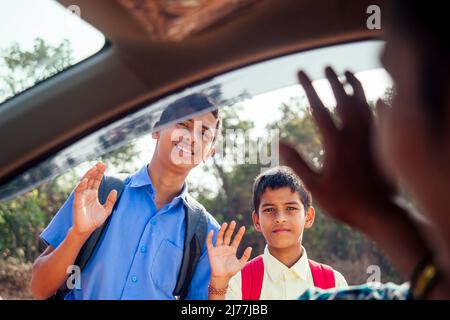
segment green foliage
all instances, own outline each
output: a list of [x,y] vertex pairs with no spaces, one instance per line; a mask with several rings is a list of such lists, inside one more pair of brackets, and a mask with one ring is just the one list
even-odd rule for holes
[[[39,252],[39,234],[48,223],[53,215],[62,204],[69,193],[59,185],[57,180],[44,184],[28,193],[11,201],[0,203],[0,258],[13,257],[29,261],[33,260]],[[71,65],[73,61],[69,42],[65,40],[59,46],[51,46],[39,38],[34,41],[33,49],[29,50],[24,50],[16,43],[0,51],[0,101],[17,94],[59,72]]]
[[[208,191],[199,186],[193,186],[191,189],[197,196],[198,201],[204,205],[215,217],[219,222],[226,221],[236,220],[239,225],[245,225],[247,229],[246,236],[243,240],[240,249],[240,253],[248,246],[252,246],[256,252],[262,251],[265,245],[264,240],[260,234],[255,231],[253,225],[251,217],[252,209],[251,199],[252,197],[252,186],[254,179],[261,171],[262,166],[259,163],[255,164],[239,164],[235,163],[230,166],[224,157],[235,159],[241,154],[245,158],[249,157],[251,151],[249,147],[250,140],[255,141],[254,138],[247,137],[247,145],[244,150],[238,144],[238,137],[232,135],[228,135],[228,140],[225,154],[218,154],[214,157],[212,166],[204,168],[206,172],[215,176],[221,186],[217,195],[212,198]],[[242,130],[244,132],[254,127],[253,121],[239,119],[239,113],[242,107],[234,106],[231,108],[226,108],[221,111],[223,119],[222,132]]]
[[[366,281],[369,276],[366,272],[369,265],[376,265],[380,267],[382,280],[397,282],[403,281],[382,253],[376,248],[375,244],[366,239],[363,235],[347,226],[337,222],[326,215],[319,207],[315,206],[316,212],[316,219],[312,228],[304,231],[303,243],[310,257],[319,261],[332,265],[343,273],[349,283],[356,284]],[[214,160],[212,167],[205,170],[217,176],[221,184],[221,188],[218,195],[213,197],[205,190],[196,187],[197,198],[216,218],[219,222],[235,220],[246,226],[247,231],[240,247],[240,254],[249,245],[253,247],[253,256],[262,253],[265,243],[262,235],[255,231],[251,218],[252,206],[252,186],[254,178],[261,172],[261,166],[246,164],[233,166],[231,170],[225,167],[220,158]],[[279,129],[281,139],[286,139],[295,143],[297,147],[308,160],[316,167],[321,167],[324,153],[321,145],[320,136],[304,101],[296,97],[279,107],[282,113],[281,119],[268,125],[267,129]],[[228,128],[237,129],[248,129],[254,127],[247,121],[238,121],[238,109],[233,108],[224,112],[224,131]]]
[[107,168],[107,172],[126,173],[131,173],[135,172],[138,168],[136,164],[133,160],[137,158],[140,152],[136,147],[135,144],[129,144],[121,147],[117,149],[102,156],[101,159],[105,164]]
[[[43,184],[31,191],[10,201],[0,203],[0,259],[12,258],[32,262],[41,251],[39,235],[48,224],[67,198],[79,179],[79,170],[74,169],[61,176]],[[73,60],[69,42],[65,41],[55,47],[47,44],[41,39],[36,39],[32,50],[27,51],[22,49],[18,44],[14,44],[0,52],[0,65],[2,72],[0,76],[0,102],[5,97],[14,95],[59,72],[71,65]],[[132,172],[137,169],[132,160],[139,154],[134,145],[126,145],[101,157],[108,167],[119,172]]]
[[72,65],[74,60],[69,41],[65,40],[57,46],[48,45],[42,38],[37,38],[34,42],[32,50],[25,50],[16,43],[12,44],[11,46],[0,51],[0,102],[19,93],[60,72]]
[[[311,258],[331,264],[337,268],[342,264],[341,270],[351,283],[357,283],[365,280],[368,276],[366,272],[368,265],[378,265],[382,272],[382,277],[386,280],[397,282],[402,281],[398,274],[375,244],[366,239],[361,233],[328,217],[319,207],[315,206],[316,212],[316,218],[313,227],[304,231],[303,244],[307,249]],[[281,120],[268,126],[271,127],[279,127],[282,138],[294,142],[305,158],[311,160],[312,164],[319,168],[322,164],[324,153],[320,141],[320,136],[304,101],[294,97],[289,103],[281,106],[283,115]],[[349,261],[353,262],[349,268]],[[373,102],[369,103],[373,106]]]
[[0,203],[0,250],[1,258],[14,257],[27,261],[33,261],[35,257],[39,254],[40,246],[39,234],[50,221],[53,216],[64,202],[70,191],[62,187],[57,180],[53,180],[44,184],[37,188],[21,196],[9,201]]

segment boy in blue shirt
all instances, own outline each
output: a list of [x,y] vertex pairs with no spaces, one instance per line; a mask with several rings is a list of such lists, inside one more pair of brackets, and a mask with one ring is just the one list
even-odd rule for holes
[[[98,190],[106,167],[101,161],[88,171],[41,235],[48,246],[34,263],[30,287],[34,296],[39,299],[48,299],[64,284],[68,275],[67,270],[73,266],[82,246],[96,229],[102,225],[114,210],[103,236],[80,276],[81,288],[72,289],[63,299],[175,299],[173,294],[182,262],[186,223],[185,218],[188,190],[185,180],[191,170],[214,153],[214,143],[220,127],[220,118],[217,110],[198,115],[154,132],[152,137],[158,141],[151,162],[125,180],[120,199],[116,204],[118,191],[112,190],[103,206],[99,203]],[[161,116],[160,123],[167,123],[179,119],[185,113],[213,106],[205,95],[194,94],[178,100],[168,106]],[[207,290],[210,274],[210,269],[206,247],[204,246],[192,277],[186,299],[207,299]],[[207,212],[207,232],[218,230],[219,226],[215,219]]]

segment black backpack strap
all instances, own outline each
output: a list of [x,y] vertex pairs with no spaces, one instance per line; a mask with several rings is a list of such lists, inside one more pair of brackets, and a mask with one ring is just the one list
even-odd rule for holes
[[[103,225],[98,228],[93,232],[80,250],[74,264],[79,267],[81,271],[83,270],[92,256],[102,236],[108,225],[112,215],[112,213],[105,221]],[[117,192],[117,199],[113,211],[117,204],[124,188],[124,181],[128,175],[124,174],[116,174],[118,175],[103,176],[98,192],[99,202],[104,205],[110,192],[115,189]],[[50,300],[63,300],[66,295],[71,290],[67,288],[66,280],[63,285]]]
[[[105,220],[103,225],[96,229],[91,235],[85,243],[79,253],[76,259],[75,264],[82,270],[84,269],[91,257],[101,237],[109,224],[112,214]],[[115,176],[103,176],[102,181],[99,187],[99,192],[98,190],[100,204],[104,205],[110,192],[115,189],[118,193],[117,198],[118,200],[124,188],[124,181],[125,177],[121,179],[119,175]],[[118,203],[117,199],[115,205]]]
[[184,300],[188,293],[188,288],[197,264],[199,260],[205,244],[207,233],[207,216],[205,208],[194,199],[188,195],[186,198],[187,205],[185,205],[185,236],[183,257],[176,285],[172,295]]

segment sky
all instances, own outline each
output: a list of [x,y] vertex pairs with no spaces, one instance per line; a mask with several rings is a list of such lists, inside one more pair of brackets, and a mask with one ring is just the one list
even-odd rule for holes
[[[59,45],[65,38],[70,40],[73,51],[75,62],[79,62],[97,52],[103,47],[105,40],[104,36],[96,29],[84,21],[54,0],[0,0],[0,48],[6,48],[14,42],[18,43],[24,48],[30,48],[35,38],[40,37],[44,39],[49,43],[53,45]],[[81,18],[84,13],[80,10]]]
[[[0,49],[10,46],[13,42],[17,42],[24,48],[29,48],[35,38],[39,37],[54,45],[58,45],[65,39],[70,40],[75,62],[83,60],[99,51],[104,45],[105,39],[101,32],[82,20],[83,11],[80,7],[80,18],[54,0],[0,0]],[[291,98],[303,95],[303,91],[299,85],[293,85],[283,86],[280,81],[281,89],[273,90],[255,96],[251,99],[240,103],[244,107],[244,111],[241,115],[243,119],[252,119],[255,123],[255,134],[261,136],[266,134],[264,128],[268,122],[276,121],[281,115],[277,109],[277,107]],[[340,55],[323,49],[313,50],[304,54],[302,62],[298,67],[322,66],[322,62],[326,63],[340,60],[342,65],[347,62],[356,66],[377,65],[379,50],[379,45],[361,48],[359,54],[352,54],[353,51],[341,51]],[[387,87],[391,85],[391,80],[383,68],[375,68],[374,69],[357,72],[356,75],[361,81],[365,90],[368,100],[375,100],[383,95]],[[331,107],[335,104],[333,95],[327,82],[316,75],[314,85],[326,106]],[[150,135],[147,135],[137,141],[137,146],[142,152],[137,161],[144,163],[150,160],[155,144]],[[268,77],[266,73],[247,81],[262,82],[262,85],[271,86],[280,79],[270,76],[270,71]],[[294,77],[297,64],[293,68],[289,58],[284,61],[274,64],[273,68],[284,68],[289,72],[288,77]],[[204,175],[200,168],[192,172],[191,178],[202,183],[211,184],[212,180]],[[313,68],[311,72],[317,74],[319,70]],[[290,83],[296,82],[291,78]],[[205,178],[209,181],[202,182]]]

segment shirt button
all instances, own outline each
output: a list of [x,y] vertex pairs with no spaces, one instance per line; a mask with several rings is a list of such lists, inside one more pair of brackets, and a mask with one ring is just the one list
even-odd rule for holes
[[131,279],[133,283],[136,283],[138,280],[137,276],[132,276],[132,278]]
[[147,249],[146,246],[141,246],[140,250],[142,254],[143,253],[146,253]]

